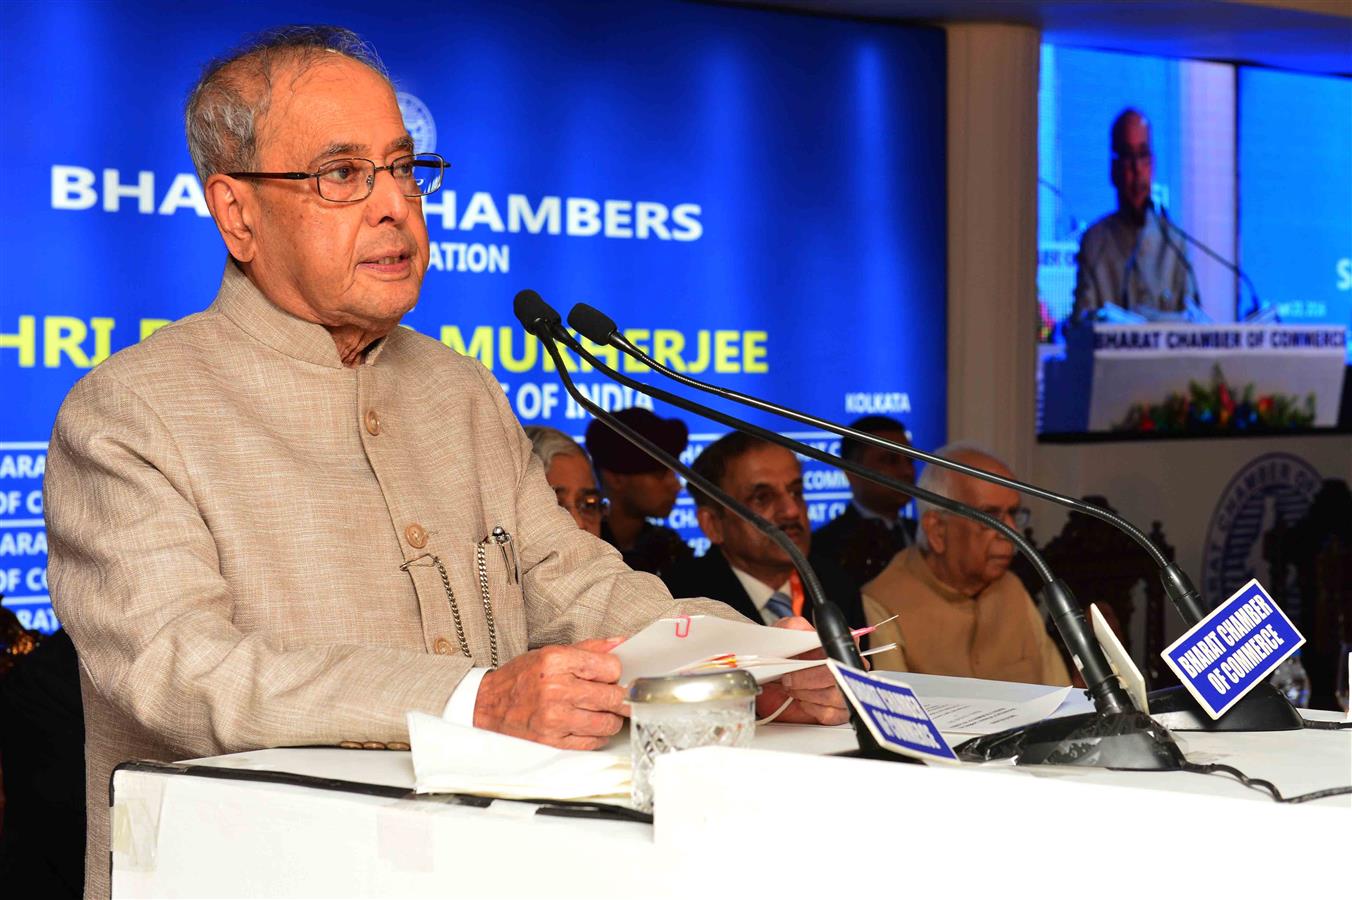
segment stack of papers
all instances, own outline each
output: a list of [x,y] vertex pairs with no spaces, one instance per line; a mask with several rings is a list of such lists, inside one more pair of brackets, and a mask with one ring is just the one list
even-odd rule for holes
[[[626,686],[638,678],[742,669],[751,673],[761,685],[788,673],[825,664],[823,659],[800,660],[790,658],[822,647],[816,631],[800,631],[732,621],[712,616],[696,615],[657,620],[611,651],[622,663],[621,685]],[[890,647],[879,647],[864,655],[883,651]]]
[[[631,765],[627,746],[621,741],[602,751],[569,751],[458,724],[414,711],[407,716],[417,793],[466,793],[512,799],[587,800],[627,803],[631,787]],[[658,620],[611,651],[622,663],[621,685],[626,686],[636,678],[737,669],[749,670],[760,684],[770,681],[790,672],[824,664],[822,659],[802,660],[790,658],[821,647],[817,633],[735,622],[715,617],[698,615]]]
[[485,730],[455,724],[424,713],[410,712],[407,718],[417,793],[467,793],[514,799],[587,800],[628,801],[631,783],[631,768],[628,753],[563,750]]
[[1069,704],[1071,688],[914,673],[876,672],[878,677],[906,685],[912,689],[937,728],[945,734],[968,735],[984,735],[1041,721]]

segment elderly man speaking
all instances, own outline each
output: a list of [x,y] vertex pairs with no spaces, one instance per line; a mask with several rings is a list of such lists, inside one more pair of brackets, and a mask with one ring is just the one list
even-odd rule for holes
[[[1020,682],[1065,685],[1071,684],[1065,664],[1047,632],[1037,608],[1017,577],[1008,572],[1015,546],[990,528],[920,502],[920,531],[917,545],[899,552],[877,577],[862,587],[868,624],[880,626],[871,639],[877,644],[898,643],[898,649],[878,654],[872,661],[878,669]],[[1025,525],[1018,492],[930,464],[925,467],[917,486],[976,508],[1016,528]],[[1006,465],[978,448],[957,444],[937,450],[935,455],[1007,477],[1014,477]]]
[[[479,364],[396,324],[416,304],[429,253],[420,197],[439,189],[446,165],[436,155],[416,153],[388,78],[358,37],[340,28],[279,29],[207,68],[186,106],[189,147],[229,258],[215,303],[109,359],[76,385],[61,408],[50,445],[46,489],[52,599],[80,654],[87,732],[88,810],[87,894],[107,892],[108,780],[113,765],[130,758],[178,759],[271,746],[350,742],[398,746],[407,740],[405,714],[412,709],[567,748],[597,748],[619,729],[626,710],[611,649],[619,638],[664,615],[700,612],[736,617],[728,607],[705,600],[677,605],[656,577],[627,570],[616,551],[578,528],[556,501],[497,381]],[[844,722],[844,704],[823,666],[801,673],[761,698],[767,709],[794,695],[788,714],[797,721]]]

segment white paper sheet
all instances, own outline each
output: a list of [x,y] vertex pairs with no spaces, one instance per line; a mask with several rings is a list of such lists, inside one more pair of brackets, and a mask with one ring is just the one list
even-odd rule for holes
[[[665,676],[696,663],[722,654],[773,659],[786,659],[820,647],[820,641],[815,631],[799,631],[731,621],[712,616],[697,615],[657,620],[611,651],[622,663],[621,685],[627,685],[637,678]],[[813,661],[800,661],[749,669],[760,684],[773,680],[787,672],[819,664]]]
[[988,734],[1032,723],[1049,717],[1062,705],[1072,690],[1068,687],[1022,684],[966,678],[905,673],[879,672],[879,676],[906,684],[912,689],[941,732],[974,735]]

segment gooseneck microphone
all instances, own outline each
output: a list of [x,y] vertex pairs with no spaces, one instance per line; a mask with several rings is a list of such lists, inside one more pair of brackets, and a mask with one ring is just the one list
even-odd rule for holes
[[1181,262],[1185,270],[1185,295],[1184,311],[1187,307],[1186,288],[1186,282],[1190,279],[1193,285],[1192,302],[1200,309],[1201,305],[1200,286],[1195,270],[1182,249],[1170,238],[1170,231],[1172,224],[1163,213],[1163,209],[1156,207],[1152,200],[1147,202],[1147,215],[1154,214],[1158,220],[1162,237],[1165,243]]
[[[568,393],[577,402],[659,463],[675,471],[767,536],[787,555],[801,578],[805,593],[813,608],[813,622],[825,652],[832,659],[857,669],[864,669],[864,664],[844,616],[837,605],[828,599],[816,574],[803,553],[782,530],[662,449],[643,435],[586,397],[573,382],[556,344],[555,333],[565,334],[559,314],[534,291],[524,289],[514,298],[514,312],[526,331],[538,338],[553,361]],[[852,706],[849,711],[861,755],[868,758],[915,762],[880,748]]]
[[1252,302],[1252,308],[1247,315],[1251,316],[1262,311],[1263,306],[1255,287],[1249,275],[1234,262],[1226,258],[1210,247],[1183,229],[1169,216],[1166,208],[1161,206],[1159,212],[1161,219],[1167,230],[1171,230],[1175,232],[1187,242],[1195,246],[1206,255],[1222,265],[1237,276],[1248,287]]
[[837,457],[802,442],[631,378],[612,369],[580,345],[560,326],[554,335],[599,372],[639,392],[820,462],[842,469],[872,482],[915,498],[990,528],[1012,543],[1029,561],[1044,584],[1042,594],[1059,634],[1082,670],[1088,690],[1098,710],[1106,715],[1131,711],[1134,706],[1093,637],[1081,611],[1068,587],[1057,579],[1043,558],[1023,535],[995,517],[947,497],[889,477],[849,460]]
[[1098,645],[1068,587],[1058,579],[1025,538],[1003,522],[966,505],[885,476],[802,443],[628,377],[608,367],[576,341],[559,322],[548,325],[556,337],[599,372],[635,390],[811,458],[849,471],[886,487],[917,498],[998,531],[1024,553],[1045,583],[1041,596],[1062,639],[1083,674],[1097,713],[1057,720],[1039,733],[1036,728],[1025,729],[988,750],[983,748],[967,758],[998,758],[1016,754],[1024,765],[1055,761],[1061,764],[1113,765],[1126,768],[1175,769],[1181,756],[1166,732],[1137,710]]
[[[569,324],[596,346],[613,346],[656,371],[683,385],[749,407],[1002,486],[1057,504],[1102,521],[1126,534],[1142,547],[1159,568],[1162,585],[1188,628],[1206,616],[1198,590],[1181,567],[1168,558],[1139,528],[1108,510],[1050,490],[930,454],[920,450],[732,390],[703,382],[664,366],[626,338],[610,317],[586,304],[576,304],[569,314]],[[1252,691],[1218,721],[1203,713],[1185,689],[1178,685],[1150,693],[1151,714],[1168,727],[1181,730],[1261,731],[1300,729],[1304,721],[1280,692],[1266,684]]]
[[1198,591],[1186,574],[1174,563],[1137,527],[1106,509],[1033,485],[938,456],[861,431],[729,389],[705,383],[664,366],[627,339],[607,315],[586,304],[576,304],[569,315],[569,324],[595,345],[612,345],[651,368],[688,387],[825,431],[1024,493],[1060,505],[1102,521],[1124,532],[1146,551],[1160,568],[1164,588],[1190,627],[1205,616]]
[[1137,234],[1134,244],[1123,269],[1122,283],[1118,299],[1118,305],[1124,309],[1131,309],[1130,288],[1131,278],[1137,267],[1137,258],[1141,245],[1144,231],[1142,228]]

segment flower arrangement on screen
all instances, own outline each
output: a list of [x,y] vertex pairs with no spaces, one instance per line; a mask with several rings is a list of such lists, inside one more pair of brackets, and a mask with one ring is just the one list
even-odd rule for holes
[[1307,394],[1303,402],[1291,395],[1267,394],[1255,397],[1255,387],[1251,382],[1239,392],[1227,382],[1218,364],[1213,369],[1210,385],[1191,380],[1187,393],[1174,392],[1159,404],[1138,403],[1132,406],[1122,421],[1113,426],[1113,430],[1160,434],[1185,433],[1236,433],[1252,430],[1275,430],[1311,427],[1315,418],[1315,395]]

